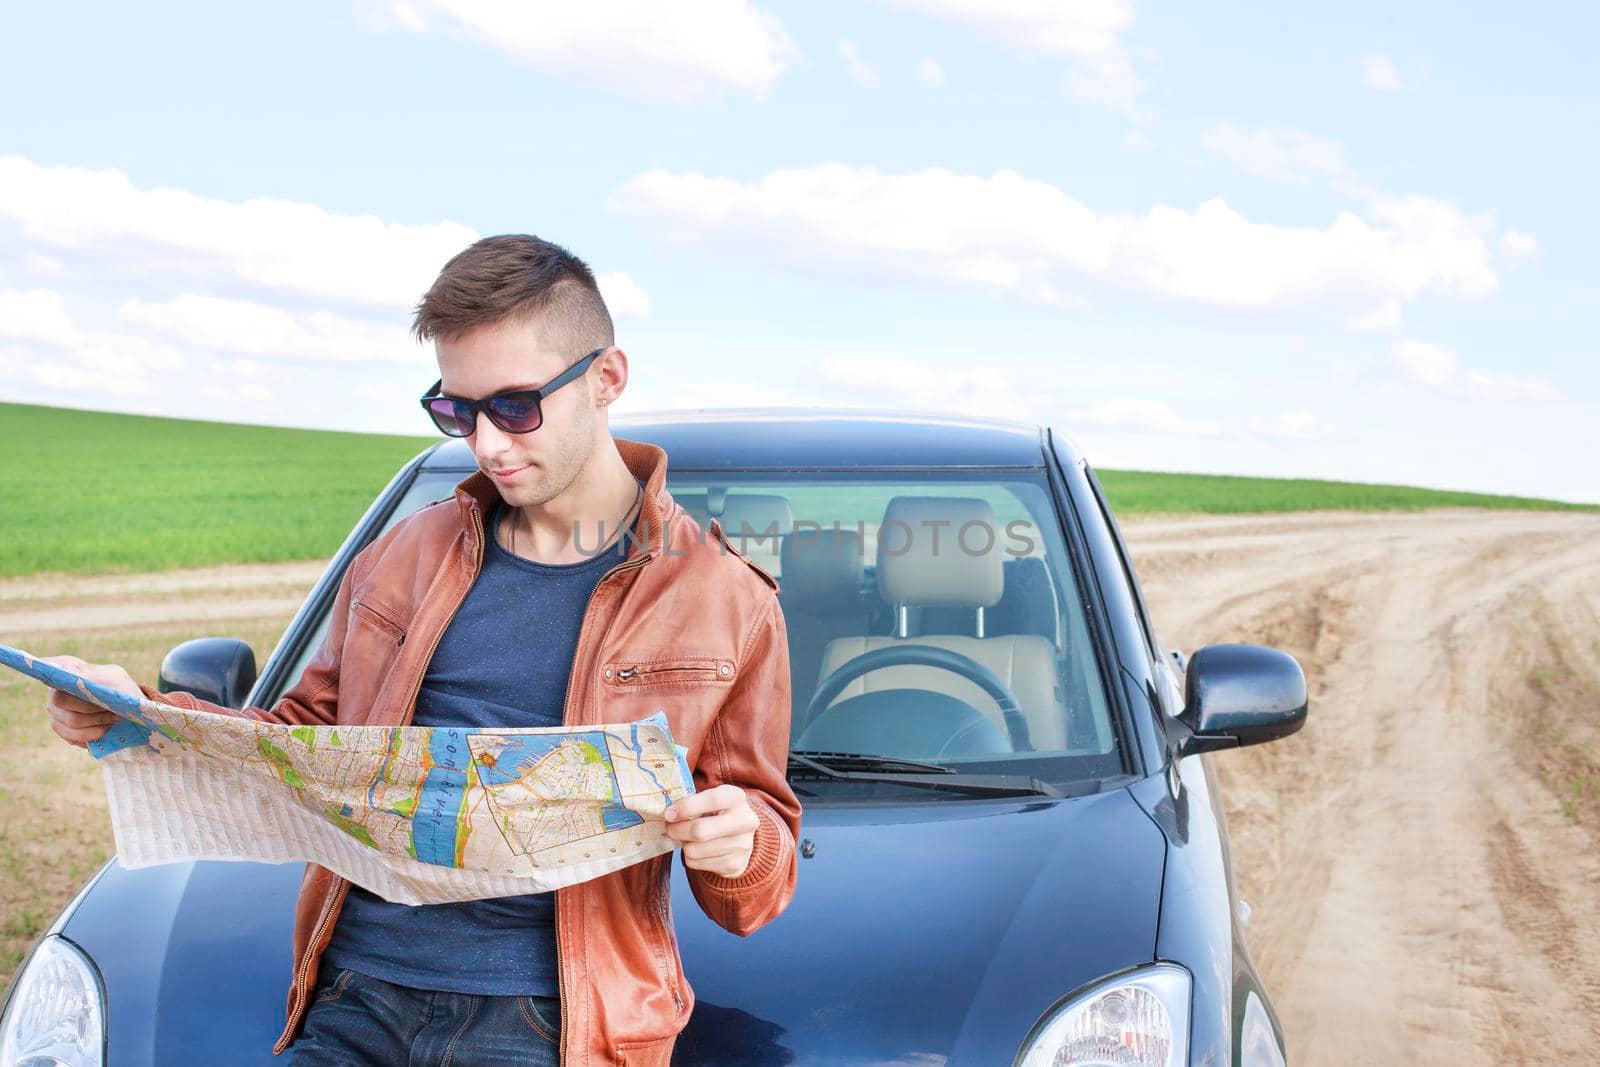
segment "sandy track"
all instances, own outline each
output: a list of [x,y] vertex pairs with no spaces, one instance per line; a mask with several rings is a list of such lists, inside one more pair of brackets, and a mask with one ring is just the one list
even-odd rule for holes
[[[1186,650],[1217,641],[1252,641],[1280,646],[1300,658],[1311,684],[1312,710],[1306,728],[1284,741],[1212,757],[1224,782],[1240,890],[1252,907],[1249,942],[1286,1027],[1293,1064],[1587,1064],[1600,1058],[1600,581],[1600,515],[1451,511],[1410,515],[1333,513],[1128,522],[1125,528],[1162,640]],[[0,579],[0,641],[6,634],[292,614],[321,571],[321,564],[285,564],[99,578]]]
[[173,571],[100,576],[46,575],[0,579],[0,642],[9,634],[88,630],[128,626],[272,618],[290,619],[325,568],[325,562],[292,563],[224,566]]
[[1299,657],[1311,683],[1312,711],[1304,731],[1282,742],[1213,757],[1224,781],[1241,891],[1253,907],[1249,941],[1283,1019],[1295,1064],[1425,1064],[1592,1063],[1600,1054],[1600,762],[1594,758],[1600,703],[1600,516],[1455,511],[1402,515],[1328,515],[1135,522],[1125,528],[1163,641],[1186,650],[1221,640],[1277,644]]

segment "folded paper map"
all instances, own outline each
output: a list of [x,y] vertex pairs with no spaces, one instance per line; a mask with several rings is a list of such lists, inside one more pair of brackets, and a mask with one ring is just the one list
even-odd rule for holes
[[109,688],[13,648],[0,645],[0,663],[123,716],[101,739],[88,745],[103,770],[119,860],[128,868],[199,859],[316,862],[392,902],[422,904],[541,892],[593,878],[674,849],[662,816],[667,805],[695,791],[684,748],[674,744],[664,710],[633,723],[576,727],[498,729],[374,726],[291,726],[181,708]]

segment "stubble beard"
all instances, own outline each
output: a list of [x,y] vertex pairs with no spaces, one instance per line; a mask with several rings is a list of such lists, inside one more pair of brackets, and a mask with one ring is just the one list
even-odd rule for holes
[[579,408],[574,423],[560,437],[553,454],[541,461],[543,477],[531,484],[499,487],[503,503],[512,508],[540,507],[565,493],[579,480],[593,453],[594,411],[585,405]]

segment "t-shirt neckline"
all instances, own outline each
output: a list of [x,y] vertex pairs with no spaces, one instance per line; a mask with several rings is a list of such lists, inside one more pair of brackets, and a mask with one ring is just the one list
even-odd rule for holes
[[[626,534],[617,536],[607,548],[586,559],[568,563],[551,563],[532,560],[516,555],[501,544],[497,535],[498,525],[508,509],[503,499],[496,502],[490,517],[490,533],[488,540],[492,549],[503,560],[532,570],[565,574],[579,572],[614,557],[620,557],[628,541]],[[633,516],[635,525],[638,519],[637,513]]]

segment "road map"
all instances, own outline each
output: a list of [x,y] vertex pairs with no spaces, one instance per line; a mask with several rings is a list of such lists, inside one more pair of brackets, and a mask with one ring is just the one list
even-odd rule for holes
[[128,868],[201,859],[316,862],[394,903],[424,904],[541,892],[590,879],[672,850],[677,844],[665,835],[664,809],[695,790],[683,747],[674,744],[664,709],[633,723],[577,727],[498,729],[379,726],[291,726],[186,709],[118,691],[2,644],[0,663],[122,716],[102,738],[88,745],[103,770],[119,861]]

